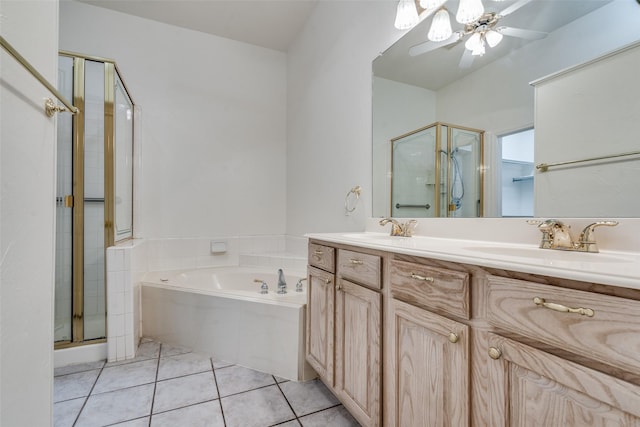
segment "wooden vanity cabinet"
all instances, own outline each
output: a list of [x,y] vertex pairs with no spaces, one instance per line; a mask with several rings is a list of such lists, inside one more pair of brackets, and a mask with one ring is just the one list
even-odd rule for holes
[[[385,383],[385,426],[438,426],[463,427],[469,425],[470,391],[470,327],[445,315],[449,313],[468,317],[468,295],[469,278],[467,273],[426,266],[416,263],[392,260],[389,269],[389,290],[391,296],[388,300],[385,327],[386,338]],[[444,315],[435,313],[429,309],[437,310]]]
[[[381,255],[341,248],[333,248],[310,242],[309,249],[307,323],[307,360],[326,384],[362,426],[377,427],[381,425],[382,311],[381,279],[382,259]],[[335,253],[336,263],[326,258],[326,253]],[[335,273],[323,269],[330,269],[333,265],[337,266]]]
[[329,386],[333,386],[334,376],[334,317],[335,295],[335,250],[331,247],[309,243],[309,263],[307,277],[307,291],[308,297],[306,312],[306,359],[325,383]]
[[354,417],[364,426],[407,427],[566,427],[603,426],[640,427],[640,291],[578,281],[373,250],[312,240],[309,246],[307,325],[307,360]]
[[[636,381],[640,370],[640,302],[630,299],[491,275],[486,278],[489,286],[488,299],[488,319],[501,333],[489,333],[488,350],[492,360],[488,363],[491,383],[489,390],[491,425],[498,427],[543,426],[548,427],[615,426],[640,426],[640,386],[622,379],[627,377]],[[524,343],[533,341],[535,348]],[[617,376],[610,375],[607,371],[615,372]],[[512,339],[502,335],[517,337]]]

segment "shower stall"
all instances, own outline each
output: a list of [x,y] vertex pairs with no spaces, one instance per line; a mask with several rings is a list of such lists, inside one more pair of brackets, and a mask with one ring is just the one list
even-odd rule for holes
[[79,108],[80,112],[74,116],[62,115],[58,117],[57,129],[56,235],[55,296],[55,348],[63,348],[88,343],[96,343],[106,340],[106,293],[105,260],[106,248],[118,241],[132,237],[133,209],[133,132],[134,104],[121,78],[114,61],[61,51],[59,55],[58,90]]
[[481,217],[483,210],[483,145],[484,131],[444,123],[436,122],[391,140],[391,202],[390,211],[392,217]]

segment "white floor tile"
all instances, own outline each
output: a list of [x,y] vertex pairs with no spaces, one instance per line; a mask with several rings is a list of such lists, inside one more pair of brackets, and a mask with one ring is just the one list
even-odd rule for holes
[[223,398],[221,400],[227,427],[261,427],[268,426],[295,419],[295,416],[278,387],[276,385],[246,392]]
[[94,388],[92,394],[102,393],[124,388],[155,382],[156,378],[157,361],[152,359],[146,361],[138,362],[117,366],[104,368]]
[[167,380],[159,381],[156,386],[155,396],[153,406],[153,414],[216,399],[218,396],[215,381],[212,371]]
[[272,375],[235,365],[235,366],[226,367],[215,371],[216,378],[219,390],[221,396],[226,396],[270,385],[276,383]]
[[225,425],[221,410],[219,401],[216,400],[162,413],[152,416],[151,421],[151,427],[174,427],[178,426],[201,427],[224,427]]
[[84,403],[86,398],[79,398],[77,399],[69,400],[53,404],[53,427],[72,427]]
[[359,427],[360,425],[349,413],[343,406],[336,407],[305,416],[299,419],[303,427],[325,427],[329,426],[334,427]]
[[58,402],[76,398],[88,396],[100,372],[99,368],[98,370],[93,370],[54,377],[54,402]]
[[150,415],[154,384],[143,385],[90,396],[88,399],[75,427],[96,427],[109,425]]
[[88,371],[90,370],[101,369],[105,365],[105,361],[103,359],[102,361],[92,362],[86,363],[74,364],[56,368],[54,370],[54,376],[58,376]]
[[337,399],[320,380],[315,380],[304,382],[295,382],[291,381],[280,384],[281,389],[298,417],[305,415],[335,406],[340,403]]
[[207,356],[195,353],[186,353],[170,357],[161,357],[160,360],[158,375],[158,380],[173,378],[212,370],[211,359]]

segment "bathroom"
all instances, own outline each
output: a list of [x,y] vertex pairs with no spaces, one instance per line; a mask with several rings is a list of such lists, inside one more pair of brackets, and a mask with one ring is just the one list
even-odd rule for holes
[[[22,2],[5,0],[0,7],[2,35],[12,42],[51,82],[55,80],[58,50],[62,49],[115,58],[140,110],[139,163],[135,230],[138,237],[164,239],[236,236],[289,236],[295,241],[310,232],[363,231],[369,218],[379,215],[372,211],[371,128],[371,60],[406,33],[393,27],[396,2],[327,2],[318,2],[300,34],[285,53],[113,12],[82,3],[63,1]],[[2,56],[2,112],[2,342],[0,360],[2,425],[21,425],[27,415],[31,425],[49,425],[52,411],[54,223],[53,190],[55,123],[43,115],[38,100],[48,95],[30,76]],[[344,196],[355,184],[364,187],[357,209],[349,216],[344,213]],[[4,79],[7,67],[12,72],[9,83]]]

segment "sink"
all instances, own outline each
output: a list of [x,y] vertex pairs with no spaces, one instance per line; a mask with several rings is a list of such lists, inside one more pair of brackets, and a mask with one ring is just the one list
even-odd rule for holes
[[545,249],[525,247],[491,246],[472,246],[463,248],[469,251],[491,255],[496,255],[525,258],[542,259],[548,261],[571,262],[586,262],[593,263],[597,262],[610,263],[624,263],[633,262],[633,259],[622,256],[602,254],[603,253],[593,253]]

